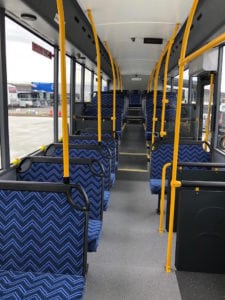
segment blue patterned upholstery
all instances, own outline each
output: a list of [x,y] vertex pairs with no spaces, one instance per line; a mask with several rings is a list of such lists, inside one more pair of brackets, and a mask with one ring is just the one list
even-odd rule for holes
[[88,235],[88,251],[90,252],[94,252],[97,250],[99,243],[101,235],[102,227],[102,221],[98,220],[90,220],[89,218]]
[[[145,135],[146,139],[149,139],[152,131],[152,127],[153,109],[153,93],[149,93],[146,97],[146,108],[145,117],[146,131]],[[176,93],[167,93],[167,100],[169,100],[169,102],[166,106],[165,116],[165,120],[169,121],[175,119],[176,109],[176,99],[177,97]],[[157,99],[156,116],[158,118],[158,122],[159,124],[161,120],[162,102],[162,96],[163,96],[162,92],[158,91],[157,95]]]
[[137,92],[133,91],[135,92],[131,92],[130,96],[129,105],[129,106],[133,107],[131,106],[140,106],[141,104],[141,93]]
[[[119,141],[116,137],[115,140],[112,135],[111,133],[102,133],[102,136],[103,140],[106,139],[114,139],[116,149],[116,161],[117,169],[118,169],[119,153]],[[97,137],[97,133],[93,132],[81,132],[81,134],[79,135],[84,136],[92,137]]]
[[[93,164],[84,161],[83,164],[74,162],[77,160],[70,160],[70,183],[74,183],[79,184],[83,187],[88,197],[90,205],[89,214],[89,219],[101,220],[103,215],[103,192],[104,186],[102,170],[101,170],[98,162],[94,161]],[[29,168],[24,169],[23,171],[17,172],[17,179],[20,180],[32,181],[53,182],[63,182],[63,161],[58,161],[57,157],[54,159],[47,157],[32,157],[24,159],[24,163],[26,163],[29,161]],[[96,234],[92,229],[92,235],[90,239],[88,237],[88,251],[91,243],[93,249],[94,237],[97,244],[99,239],[95,237],[101,234],[97,229]],[[23,169],[21,164],[18,169]],[[92,168],[95,169],[95,173],[92,172]],[[88,225],[90,227],[90,221]]]
[[[104,182],[105,190],[109,190],[110,188],[110,181],[111,165],[111,161],[110,157],[107,153],[102,152],[107,149],[106,148],[93,145],[87,145],[86,147],[81,145],[76,145],[70,144],[69,147],[69,154],[70,158],[94,158],[102,163],[105,173],[105,178]],[[45,155],[49,156],[58,157],[62,157],[63,155],[63,151],[62,144],[51,144],[47,149],[45,153]]]
[[[161,180],[162,168],[164,164],[168,162],[172,162],[173,154],[173,144],[164,144],[162,143],[156,150],[151,152],[150,178],[150,189],[153,194],[158,194],[161,189]],[[211,155],[209,152],[205,152],[201,143],[191,143],[187,144],[180,144],[179,147],[178,162],[211,162]]]
[[[70,185],[56,184],[29,183],[11,182],[0,182],[0,297],[2,299],[72,299],[71,296],[81,300],[84,289],[84,277],[86,270],[86,244],[87,234],[86,230],[87,212],[85,201],[83,201],[82,208],[71,206],[69,198],[75,204],[76,202],[70,189],[76,189]],[[62,298],[58,298],[61,294]]]
[[[109,148],[110,149],[111,157],[111,172],[115,172],[116,168],[116,143],[113,137],[109,138],[105,138],[103,137],[102,141],[102,145]],[[72,144],[83,145],[81,144],[88,145],[98,145],[97,135],[96,138],[94,135],[91,139],[89,136],[85,138],[84,136],[76,135],[70,135],[69,138],[69,143]]]
[[50,299],[55,300],[53,299],[67,300],[82,299],[84,291],[85,280],[83,276],[73,275],[50,274],[26,272],[4,271],[0,271],[0,299],[5,300],[13,299],[20,300],[36,299],[37,300]]
[[104,203],[103,208],[105,212],[107,209],[108,209],[110,200],[110,192],[108,191],[104,191]]

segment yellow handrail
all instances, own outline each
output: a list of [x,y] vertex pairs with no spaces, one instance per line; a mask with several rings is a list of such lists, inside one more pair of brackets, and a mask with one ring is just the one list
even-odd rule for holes
[[117,83],[118,85],[118,90],[120,90],[120,84],[119,69],[118,64],[116,60],[114,59],[116,70]]
[[161,53],[158,63],[157,63],[155,72],[154,77],[154,87],[153,104],[153,110],[152,127],[152,137],[151,141],[152,145],[154,145],[155,137],[155,128],[157,120],[158,120],[156,116],[157,97],[158,87],[158,83],[159,73],[163,59],[168,48],[168,43],[169,45],[168,41],[164,48],[162,52]]
[[60,51],[61,73],[61,87],[62,109],[62,124],[63,146],[63,156],[64,182],[67,183],[69,182],[69,153],[68,138],[67,117],[67,107],[66,86],[66,61],[65,40],[65,29],[64,10],[62,0],[57,0],[57,7],[59,19],[59,27],[60,47]]
[[102,123],[101,102],[101,62],[100,51],[99,42],[96,29],[93,18],[92,14],[91,9],[88,9],[87,11],[88,17],[90,21],[93,33],[95,43],[97,60],[97,79],[98,77],[97,86],[97,101],[98,99],[97,107],[98,117],[97,115],[98,131],[98,143],[100,144],[102,140]]
[[112,115],[111,119],[113,122],[113,135],[115,139],[116,129],[116,79],[114,63],[112,55],[108,44],[107,41],[104,41],[104,44],[105,46],[110,59],[112,69],[113,79],[113,117]]
[[173,164],[170,162],[166,163],[165,163],[162,169],[162,174],[161,181],[162,179],[161,189],[160,206],[160,217],[159,228],[159,232],[160,234],[163,233],[163,226],[164,216],[165,198],[165,188],[166,174],[167,168],[171,166]]
[[167,250],[166,271],[169,272],[171,271],[171,260],[172,248],[173,226],[174,216],[175,198],[176,188],[181,185],[179,181],[178,183],[176,179],[177,171],[178,150],[179,142],[180,124],[181,106],[182,96],[183,80],[183,76],[184,68],[187,63],[201,55],[205,52],[220,44],[225,41],[225,32],[217,37],[202,47],[186,57],[185,56],[187,45],[187,41],[190,29],[194,14],[198,4],[198,0],[194,0],[191,12],[187,22],[184,36],[182,46],[180,59],[179,64],[179,77],[178,90],[177,107],[176,116],[175,131],[174,144],[173,163],[172,170],[171,193],[170,217],[169,226],[168,243]]
[[119,66],[118,65],[119,70],[120,82],[120,90],[122,93],[123,90],[122,77]]
[[201,55],[205,52],[217,46],[223,42],[224,42],[225,38],[225,33],[223,33],[221,34],[205,45],[191,54],[186,57],[182,62],[183,65],[185,65],[192,60],[193,60]]
[[168,71],[169,61],[172,48],[175,38],[179,28],[180,24],[176,23],[175,27],[169,42],[168,49],[166,57],[165,65],[164,70],[164,85],[163,92],[162,107],[161,120],[161,124],[160,137],[162,138],[167,135],[166,134],[165,127],[164,128],[166,104],[169,102],[166,96],[167,87]]
[[[211,108],[213,99],[214,87],[214,74],[211,74],[210,77],[210,95],[209,99],[207,115],[206,124],[206,131],[204,141],[207,142],[208,142],[210,131],[210,118],[211,120],[210,116]],[[204,145],[204,150],[207,151],[207,144]]]
[[177,174],[178,152],[179,145],[180,125],[181,109],[182,97],[183,83],[184,63],[187,46],[188,39],[193,18],[198,4],[198,0],[194,0],[191,9],[189,16],[187,20],[186,26],[183,38],[181,49],[179,65],[179,73],[178,92],[176,108],[176,116],[174,136],[174,149],[173,153],[172,174],[171,186],[170,205],[170,214],[169,223],[168,242],[167,246],[166,267],[166,272],[171,272],[171,266],[172,244],[173,232],[174,216],[175,200],[176,188],[181,186],[181,182],[177,181]]

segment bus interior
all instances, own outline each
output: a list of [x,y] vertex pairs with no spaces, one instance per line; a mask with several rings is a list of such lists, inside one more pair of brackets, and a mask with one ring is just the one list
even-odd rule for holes
[[[0,299],[41,299],[134,300],[225,299],[225,52],[225,2],[221,0],[149,0],[108,2],[101,0],[0,0],[0,233]],[[35,90],[40,85],[42,90]]]

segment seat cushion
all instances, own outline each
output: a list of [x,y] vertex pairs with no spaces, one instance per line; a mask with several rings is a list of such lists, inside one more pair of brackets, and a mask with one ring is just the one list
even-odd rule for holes
[[[161,186],[162,182],[161,179],[150,179],[149,186],[150,184],[150,189],[153,195],[154,194],[159,194],[161,191]],[[166,180],[165,182],[165,186],[167,189],[168,185],[168,180]]]
[[110,177],[111,181],[111,185],[112,187],[115,183],[115,179],[116,179],[115,173],[111,173],[111,179]]
[[83,276],[73,275],[43,273],[23,272],[6,271],[2,270],[4,271],[0,271],[0,299],[15,299],[19,300],[28,299],[63,299],[67,300],[72,299],[82,299],[84,291],[85,284],[85,280]]
[[110,192],[108,191],[104,191],[104,205],[103,208],[105,212],[108,208],[110,200]]
[[102,222],[101,220],[97,220],[89,219],[88,226],[88,251],[90,252],[94,252],[97,250],[99,243],[101,235],[102,226]]

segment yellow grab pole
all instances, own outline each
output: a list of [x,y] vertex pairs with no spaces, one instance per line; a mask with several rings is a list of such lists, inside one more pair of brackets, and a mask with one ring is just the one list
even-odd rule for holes
[[65,183],[69,183],[69,159],[68,138],[67,117],[67,111],[66,78],[66,61],[65,40],[65,27],[64,12],[62,0],[57,0],[57,7],[59,19],[59,25],[60,47],[60,51],[61,73],[61,88],[62,110],[62,125],[63,147],[63,163],[64,175],[63,173]]
[[223,42],[225,41],[225,33],[223,33],[221,34],[208,43],[191,54],[186,57],[183,62],[184,65],[196,58],[198,57],[208,50],[209,50],[217,46]]
[[171,38],[169,42],[168,49],[166,57],[164,72],[164,83],[163,94],[162,107],[161,120],[161,124],[160,137],[162,138],[167,135],[166,134],[165,127],[164,128],[165,116],[166,104],[169,102],[166,96],[167,87],[168,71],[169,61],[172,48],[175,38],[179,28],[179,24],[176,24],[176,25],[172,34]]
[[116,129],[116,79],[114,63],[112,55],[108,44],[107,41],[104,41],[104,44],[105,46],[110,59],[112,69],[113,79],[113,115],[111,119],[112,119],[113,123],[113,135],[115,139]]
[[179,142],[180,128],[181,106],[182,101],[183,79],[184,68],[185,66],[184,61],[186,52],[188,39],[193,18],[198,4],[198,0],[194,0],[191,9],[189,16],[187,20],[186,26],[183,38],[179,63],[179,72],[178,91],[176,109],[176,115],[174,135],[174,149],[173,153],[172,174],[171,186],[170,205],[169,231],[168,234],[167,252],[166,261],[166,272],[171,272],[171,264],[172,246],[173,232],[174,216],[175,200],[176,188],[181,186],[181,182],[177,181],[177,170],[178,158]]
[[162,169],[162,176],[161,178],[162,182],[161,189],[160,206],[160,217],[159,228],[159,232],[160,234],[163,233],[163,227],[164,215],[165,199],[165,188],[166,174],[167,168],[171,166],[173,164],[170,162],[166,163],[165,163]]
[[[207,115],[206,124],[206,131],[204,141],[207,142],[208,142],[210,130],[210,118],[211,120],[210,116],[211,108],[213,99],[214,87],[214,74],[211,74],[210,77],[210,95],[209,99]],[[204,150],[207,151],[207,144],[204,145]]]
[[118,65],[116,61],[117,60],[114,60],[116,69],[117,85],[119,86],[117,86],[118,88],[119,91],[120,89],[120,83],[119,70]]
[[87,11],[88,17],[90,21],[93,33],[95,43],[97,60],[97,79],[98,77],[97,86],[97,101],[98,99],[97,107],[98,117],[97,115],[98,131],[98,143],[100,144],[102,141],[102,125],[101,102],[101,64],[100,51],[99,42],[96,29],[93,18],[92,14],[91,9],[88,9]]
[[119,66],[118,65],[119,71],[120,85],[120,90],[122,93],[123,90],[122,77]]
[[153,110],[152,127],[152,137],[151,141],[153,147],[154,144],[155,138],[155,129],[157,120],[158,120],[156,116],[157,97],[158,87],[158,81],[159,73],[161,66],[162,62],[168,47],[168,42],[161,53],[158,63],[157,63],[155,72],[154,77],[154,87],[153,104]]

